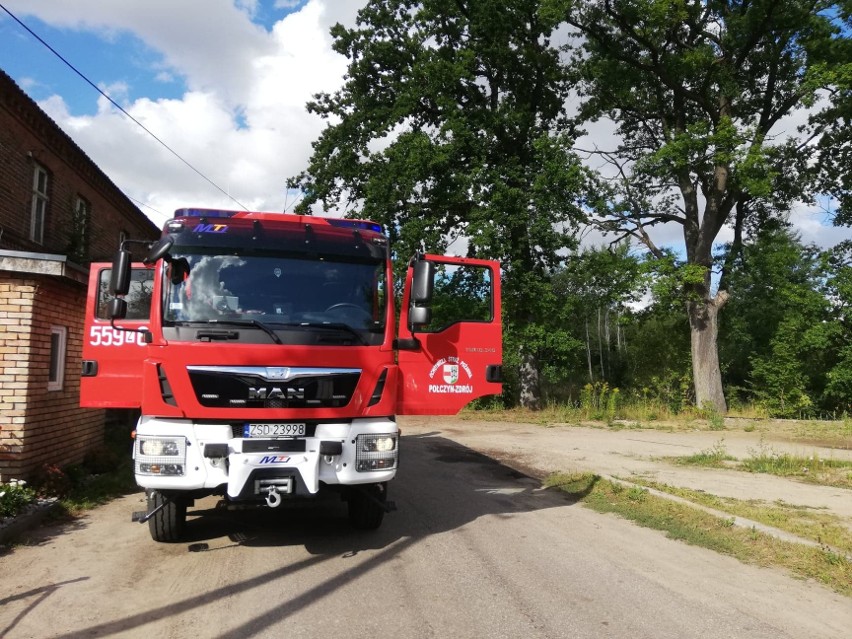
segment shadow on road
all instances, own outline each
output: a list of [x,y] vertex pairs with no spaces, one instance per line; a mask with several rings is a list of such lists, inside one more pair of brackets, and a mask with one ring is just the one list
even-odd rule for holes
[[353,530],[347,520],[345,503],[334,492],[321,499],[292,502],[275,509],[263,508],[234,511],[210,506],[191,510],[185,537],[189,551],[217,551],[224,547],[205,548],[206,542],[227,537],[233,545],[256,547],[304,546],[311,554],[336,555],[370,549],[382,549],[404,538],[418,538],[458,528],[482,516],[510,517],[519,513],[569,504],[578,499],[562,492],[543,489],[540,482],[484,455],[433,433],[402,437],[400,469],[396,479],[389,486],[389,499],[396,503],[398,511],[387,514],[380,530],[367,532]]
[[[256,547],[303,546],[310,556],[291,564],[269,569],[261,574],[117,619],[108,620],[64,635],[67,639],[76,639],[136,632],[150,624],[190,613],[197,608],[252,591],[260,593],[278,580],[295,576],[320,564],[343,557],[351,557],[368,550],[373,551],[368,558],[334,573],[333,577],[291,598],[219,635],[223,638],[241,638],[260,634],[306,607],[374,571],[429,536],[458,529],[482,517],[510,518],[538,510],[570,506],[576,501],[561,491],[542,488],[540,482],[470,449],[433,433],[402,437],[400,471],[390,488],[390,499],[396,502],[399,511],[388,514],[380,530],[367,533],[353,530],[348,523],[345,504],[339,500],[313,501],[291,508],[232,511],[208,507],[190,511],[185,544],[188,552],[227,552],[237,546]],[[140,543],[152,543],[140,525]]]

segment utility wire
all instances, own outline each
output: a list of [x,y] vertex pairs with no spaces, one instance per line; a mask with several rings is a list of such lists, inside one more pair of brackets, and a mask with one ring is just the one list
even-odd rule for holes
[[164,213],[146,203],[143,202],[127,194],[127,196],[130,200],[134,202],[142,208],[146,208],[157,214],[161,216],[166,220],[170,218],[170,215]]
[[81,78],[105,98],[122,113],[147,133],[174,156],[198,175],[244,210],[248,210],[246,206],[241,203],[191,164],[175,151],[116,102],[44,40],[18,18],[0,2],[0,7],[14,20],[31,35],[35,38]]

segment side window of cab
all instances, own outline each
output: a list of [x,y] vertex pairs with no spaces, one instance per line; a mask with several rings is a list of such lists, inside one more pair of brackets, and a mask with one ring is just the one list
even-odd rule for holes
[[[154,269],[133,268],[132,272],[129,292],[125,297],[128,307],[126,320],[149,320],[154,281]],[[98,292],[96,316],[99,319],[110,320],[107,310],[109,302],[112,298],[109,292],[109,286],[112,269],[106,268],[100,271],[98,281]]]

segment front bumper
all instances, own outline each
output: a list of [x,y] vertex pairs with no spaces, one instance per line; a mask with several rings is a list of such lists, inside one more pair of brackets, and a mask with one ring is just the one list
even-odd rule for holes
[[[354,485],[387,482],[394,478],[398,466],[399,432],[396,423],[389,419],[357,419],[347,422],[317,424],[311,437],[272,439],[249,439],[233,437],[234,428],[231,423],[195,423],[189,420],[174,420],[142,417],[137,426],[137,441],[154,438],[185,438],[185,459],[175,459],[168,467],[169,474],[150,473],[152,466],[137,445],[134,449],[137,482],[142,488],[169,491],[223,491],[231,500],[248,500],[262,498],[272,483],[282,488],[288,485],[287,478],[292,478],[288,488],[280,492],[301,496],[317,494],[321,485]],[[378,454],[359,452],[367,436],[391,435],[395,442],[394,450]],[[381,456],[388,467],[375,469],[375,461],[364,463],[364,456]],[[174,468],[182,462],[179,472]]]

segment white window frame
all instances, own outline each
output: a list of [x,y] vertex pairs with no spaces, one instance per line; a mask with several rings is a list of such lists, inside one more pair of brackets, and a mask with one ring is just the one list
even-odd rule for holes
[[[64,377],[66,361],[67,341],[67,327],[61,326],[51,326],[50,331],[51,338],[50,343],[50,357],[48,371],[48,391],[61,391],[64,386]],[[54,335],[58,338],[54,342]],[[55,353],[54,346],[56,347]]]
[[30,233],[30,239],[37,244],[43,244],[47,209],[49,201],[48,192],[50,176],[49,173],[45,167],[36,163],[34,166],[32,190],[31,216]]

